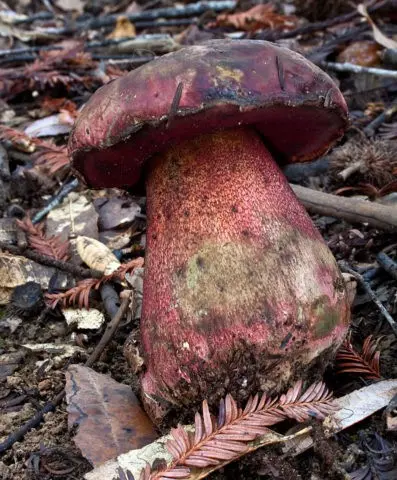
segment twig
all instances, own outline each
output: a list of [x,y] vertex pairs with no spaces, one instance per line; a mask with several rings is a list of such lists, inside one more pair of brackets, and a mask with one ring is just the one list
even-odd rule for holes
[[119,53],[134,53],[138,51],[143,51],[145,50],[150,52],[167,53],[181,48],[181,46],[170,34],[143,34],[117,44],[109,50],[109,54]]
[[[266,30],[262,33],[258,34],[255,38],[273,41],[280,39],[292,38],[321,30],[325,30],[330,27],[344,23],[348,23],[361,16],[355,8],[352,12],[325,20],[325,21],[310,23],[302,27],[292,30],[284,32],[275,32],[270,30]],[[396,2],[393,0],[385,0],[368,7],[367,10],[370,14],[387,6],[392,6]]]
[[53,197],[46,207],[45,207],[35,215],[32,219],[33,224],[40,222],[52,209],[59,205],[66,196],[77,187],[80,182],[76,178],[71,181],[63,186],[59,192]]
[[395,279],[397,280],[397,263],[392,260],[386,253],[382,252],[381,252],[377,255],[376,259],[380,266],[391,276]]
[[40,12],[27,16],[26,17],[26,18],[17,19],[13,22],[15,25],[22,24],[27,24],[40,20],[48,20],[54,18],[54,16],[51,12],[47,12],[43,11],[44,12]]
[[[51,401],[46,403],[42,409],[38,412],[15,432],[9,435],[5,441],[0,444],[0,453],[3,453],[7,450],[12,447],[13,444],[21,440],[31,429],[36,428],[44,421],[44,415],[49,412],[54,411],[57,406],[61,403],[65,395],[65,388],[56,395],[56,397]],[[85,366],[90,367],[97,361],[113,336],[120,322],[127,310],[130,303],[129,294],[124,296],[120,307],[115,315],[109,323],[104,333],[96,347],[84,364]]]
[[167,27],[186,26],[192,25],[197,23],[197,19],[193,18],[179,18],[175,19],[163,20],[158,20],[138,21],[134,22],[134,26],[138,29],[155,28]]
[[27,54],[44,51],[59,50],[63,51],[63,47],[57,46],[53,46],[49,45],[51,46],[38,46],[21,48],[11,49],[0,50],[0,57],[7,57],[7,60],[10,56],[14,55],[18,55]]
[[322,62],[321,65],[324,68],[340,72],[359,73],[363,73],[375,75],[387,78],[397,78],[397,71],[371,67],[365,67],[347,62],[343,63],[329,62]]
[[94,53],[91,57],[95,60],[104,61],[102,60],[108,61],[109,64],[117,64],[117,65],[121,64],[132,65],[136,66],[137,65],[141,65],[149,62],[156,58],[154,55],[138,56],[130,56],[132,55],[127,53],[123,54],[98,54]]
[[31,429],[36,428],[41,424],[44,419],[45,414],[55,410],[55,409],[62,401],[65,395],[65,390],[60,391],[53,400],[46,403],[43,408],[38,411],[35,415],[17,430],[16,432],[9,435],[4,442],[0,443],[0,454],[11,448],[13,444],[21,440]]
[[123,291],[121,295],[122,302],[119,308],[114,316],[108,324],[106,329],[101,338],[99,342],[92,353],[87,360],[84,365],[90,367],[98,360],[106,346],[107,346],[113,336],[126,312],[130,304],[130,297],[131,291]]
[[352,223],[366,223],[374,227],[383,229],[389,231],[397,231],[397,211],[395,207],[388,206],[376,203],[355,198],[342,197],[322,192],[297,185],[290,185],[303,204],[310,212],[342,219]]
[[88,269],[77,266],[70,263],[55,259],[46,255],[41,254],[29,249],[26,249],[0,241],[0,249],[5,250],[13,254],[23,256],[29,259],[46,266],[56,268],[82,278],[103,278],[103,273],[93,269]]
[[360,170],[360,169],[363,165],[363,163],[360,159],[359,161],[353,163],[338,173],[338,177],[345,181],[353,174]]
[[368,24],[365,23],[353,28],[349,28],[347,32],[336,37],[330,40],[311,50],[306,57],[314,63],[319,64],[324,61],[326,57],[336,50],[341,44],[345,44],[352,40],[356,41],[361,40],[370,28]]
[[[168,34],[161,34],[155,33],[153,34],[144,34],[136,36],[135,38],[127,37],[119,39],[107,39],[103,41],[88,42],[84,47],[84,51],[89,52],[94,49],[107,48],[106,52],[102,53],[101,52],[91,53],[92,60],[100,60],[117,57],[117,51],[124,52],[127,48],[127,52],[143,50],[156,51],[165,53],[176,49],[178,45],[172,37]],[[0,51],[0,65],[7,64],[29,62],[33,62],[40,57],[34,53],[36,52],[40,53],[41,46],[22,49]],[[146,56],[131,58],[131,63],[145,63],[153,58],[146,55]],[[184,21],[179,20],[169,21],[167,23],[191,24],[195,21],[188,19],[183,19]],[[155,22],[145,22],[144,28],[166,26]],[[12,52],[8,55],[4,55],[8,52]],[[121,46],[126,43],[128,46]],[[116,51],[116,54],[111,53]]]
[[341,270],[350,274],[356,279],[368,294],[373,302],[375,303],[379,310],[382,314],[389,324],[395,335],[397,335],[397,324],[396,322],[384,306],[377,297],[375,293],[370,286],[364,279],[361,275],[344,262],[339,262]]
[[[234,9],[238,2],[235,0],[212,0],[206,1],[172,7],[168,7],[145,10],[137,13],[132,13],[124,15],[132,22],[143,21],[155,21],[160,18],[164,19],[175,18],[183,18],[191,16],[199,16],[209,11],[218,12]],[[73,27],[57,28],[50,28],[47,32],[53,35],[71,35],[77,32],[82,31],[94,30],[105,27],[111,27],[115,25],[119,15],[104,15],[98,18],[92,18],[89,20],[78,18]],[[42,29],[42,33],[46,33],[48,30]]]
[[[234,9],[237,5],[237,1],[233,0],[210,0],[173,7],[169,7],[146,10],[136,13],[126,14],[127,18],[131,21],[146,20],[155,20],[159,18],[181,18],[191,16],[197,16],[209,11],[220,12],[226,10]],[[99,18],[95,18],[87,22],[81,22],[77,21],[78,28],[91,29],[96,29],[108,26],[112,26],[117,22],[118,15],[107,15]]]
[[120,306],[120,300],[118,295],[115,289],[112,285],[108,283],[104,283],[100,289],[100,293],[103,304],[106,311],[110,317],[114,316]]
[[366,126],[363,130],[364,133],[369,137],[374,135],[376,131],[382,124],[383,123],[393,117],[394,115],[397,111],[397,103],[395,103],[385,110]]

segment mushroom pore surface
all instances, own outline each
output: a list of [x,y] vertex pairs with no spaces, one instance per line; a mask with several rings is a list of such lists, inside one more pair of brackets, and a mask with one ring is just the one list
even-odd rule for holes
[[343,340],[348,326],[349,310],[344,284],[334,258],[257,133],[248,126],[196,137],[153,157],[146,178],[148,227],[141,329],[146,368],[142,381],[143,399],[147,410],[156,421],[160,421],[169,408],[193,404],[205,398],[214,399],[230,391],[240,400],[257,389],[280,390],[299,378],[307,378],[311,367],[315,365],[319,373]]

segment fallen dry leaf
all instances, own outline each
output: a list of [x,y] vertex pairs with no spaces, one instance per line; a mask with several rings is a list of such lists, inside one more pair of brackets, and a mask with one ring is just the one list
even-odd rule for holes
[[[29,281],[40,283],[43,289],[47,289],[51,278],[55,272],[54,268],[46,267],[24,257],[8,254],[9,253],[0,252],[0,306],[8,303],[14,288]],[[58,287],[64,287],[67,285],[67,278],[66,274],[60,272],[58,275]]]
[[380,61],[380,53],[382,49],[376,42],[363,40],[365,41],[360,41],[354,42],[342,50],[342,52],[338,55],[337,60],[338,62],[345,63],[343,62],[351,63],[362,66],[371,67],[379,65]]
[[233,14],[224,14],[218,15],[215,23],[210,26],[232,26],[239,30],[249,31],[253,32],[260,29],[265,28],[275,29],[280,28],[287,29],[291,29],[295,27],[298,21],[297,17],[290,15],[282,15],[276,12],[274,5],[268,3],[257,5],[246,11]]
[[131,199],[123,197],[114,197],[100,202],[96,202],[96,207],[99,212],[99,219],[98,221],[100,230],[106,230],[119,229],[131,225],[137,216],[141,215],[141,207],[136,202]]
[[87,367],[79,365],[71,365],[66,373],[66,395],[69,429],[78,424],[79,428],[74,440],[84,456],[95,466],[99,465],[132,449],[141,448],[155,440],[158,436],[152,424],[129,386],[118,383],[109,376],[98,373]]
[[127,17],[122,15],[117,18],[116,25],[114,29],[106,38],[113,39],[117,39],[129,37],[136,37],[136,31],[135,26],[131,23]]
[[386,36],[381,31],[374,22],[368,13],[367,8],[363,3],[357,6],[358,12],[366,19],[372,28],[374,40],[381,45],[386,48],[393,49],[397,49],[397,42]]
[[70,12],[72,11],[77,12],[81,14],[84,10],[84,3],[86,3],[81,0],[55,0],[55,2],[56,6],[66,12]]
[[82,260],[91,268],[104,273],[104,275],[109,275],[115,271],[121,264],[117,258],[108,247],[101,242],[92,238],[82,236],[78,236],[76,240],[76,249]]

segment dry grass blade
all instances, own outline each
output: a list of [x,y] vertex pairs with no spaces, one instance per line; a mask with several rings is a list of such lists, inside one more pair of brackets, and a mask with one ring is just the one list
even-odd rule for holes
[[380,352],[375,349],[378,347],[370,334],[364,341],[361,353],[357,352],[351,344],[349,339],[345,341],[341,348],[339,350],[336,357],[336,367],[339,373],[355,373],[367,379],[377,380],[381,378],[380,369]]
[[66,261],[69,257],[69,251],[70,245],[69,241],[63,241],[60,236],[53,236],[47,237],[44,232],[44,224],[34,225],[27,216],[24,220],[17,220],[17,224],[27,235],[27,239],[30,247],[40,253],[58,260]]

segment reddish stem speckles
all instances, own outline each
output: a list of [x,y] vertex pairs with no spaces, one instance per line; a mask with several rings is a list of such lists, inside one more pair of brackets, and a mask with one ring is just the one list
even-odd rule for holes
[[[315,355],[330,355],[342,340],[347,327],[347,311],[345,293],[335,293],[334,284],[340,276],[335,260],[258,135],[248,128],[239,128],[186,141],[153,159],[147,178],[148,210],[148,224],[144,295],[141,326],[147,369],[144,385],[146,405],[155,417],[159,411],[152,399],[156,397],[175,404],[188,403],[218,390],[222,393],[226,381],[229,391],[241,391],[265,382],[273,387],[282,388],[304,370],[303,366],[311,361]],[[277,357],[281,367],[272,371],[267,368]],[[287,349],[282,346],[287,335],[291,335]]]

